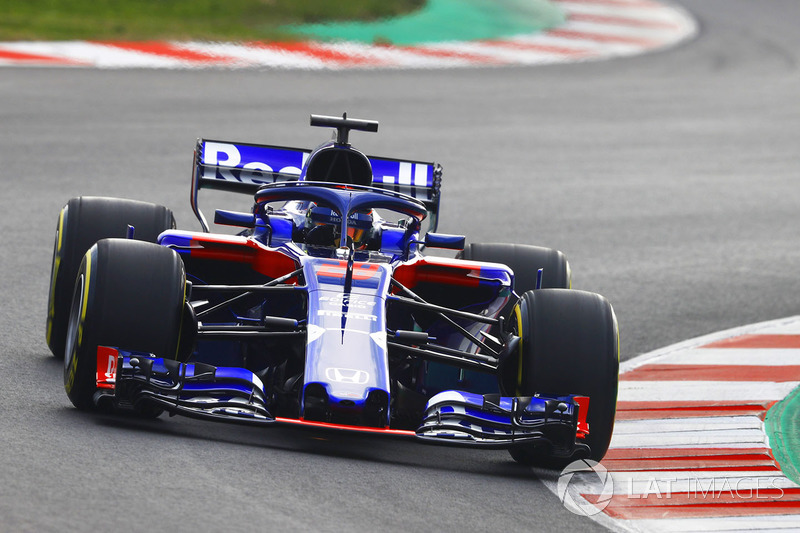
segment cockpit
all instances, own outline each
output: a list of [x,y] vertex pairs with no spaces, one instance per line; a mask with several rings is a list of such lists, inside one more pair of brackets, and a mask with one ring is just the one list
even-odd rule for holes
[[368,187],[348,186],[337,183],[311,182],[290,183],[267,185],[256,194],[258,217],[266,223],[263,231],[256,231],[255,237],[272,247],[291,242],[313,255],[326,253],[317,248],[337,249],[345,248],[360,252],[374,252],[373,256],[383,255],[388,259],[408,255],[411,242],[419,238],[420,223],[427,214],[424,204],[404,195]]

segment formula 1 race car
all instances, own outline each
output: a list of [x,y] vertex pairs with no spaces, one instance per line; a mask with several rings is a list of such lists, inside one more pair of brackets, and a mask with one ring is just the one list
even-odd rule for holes
[[[80,410],[134,411],[146,417],[166,412],[203,419],[269,426],[281,424],[386,434],[437,443],[508,449],[515,460],[525,464],[553,465],[579,456],[600,460],[609,446],[615,418],[619,351],[618,325],[611,305],[600,295],[572,289],[570,266],[561,251],[526,245],[465,243],[465,236],[437,233],[442,168],[433,163],[366,156],[348,143],[351,130],[377,132],[378,122],[341,117],[311,115],[311,125],[335,128],[334,139],[312,150],[198,139],[192,178],[191,203],[203,231],[177,231],[171,210],[160,205],[115,198],[81,197],[70,200],[59,214],[52,267],[46,339],[54,356],[64,359],[64,383],[69,400]],[[214,223],[240,228],[235,235],[211,232],[198,200],[201,189],[241,192],[255,197],[251,212],[216,210]],[[421,253],[430,249],[452,250],[438,258]]]

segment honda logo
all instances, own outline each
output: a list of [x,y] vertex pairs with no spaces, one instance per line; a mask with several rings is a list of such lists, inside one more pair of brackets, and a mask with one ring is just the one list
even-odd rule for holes
[[332,382],[356,384],[362,385],[367,383],[369,379],[369,373],[361,370],[330,367],[326,369],[326,376],[328,380]]

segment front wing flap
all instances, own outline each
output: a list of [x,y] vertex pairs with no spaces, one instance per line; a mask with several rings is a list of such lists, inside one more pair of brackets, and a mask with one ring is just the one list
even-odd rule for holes
[[444,391],[429,399],[422,423],[416,432],[418,437],[425,440],[494,448],[506,448],[522,444],[540,444],[549,448],[552,455],[560,457],[570,457],[580,450],[588,452],[588,446],[581,442],[589,432],[586,417],[589,398],[571,395],[567,396],[537,395],[530,397],[502,397],[498,394],[483,395],[459,391]]
[[100,406],[110,403],[115,407],[139,409],[143,405],[158,407],[172,414],[228,422],[270,424],[276,421],[267,408],[264,386],[259,377],[247,370],[235,367],[220,367],[199,363],[181,363],[147,354],[127,351],[106,347],[98,347],[97,362],[97,391],[95,395],[95,403]]

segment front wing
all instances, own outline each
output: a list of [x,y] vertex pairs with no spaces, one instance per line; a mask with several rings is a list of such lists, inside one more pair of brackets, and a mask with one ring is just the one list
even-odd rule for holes
[[94,401],[100,407],[138,409],[145,406],[160,408],[170,413],[208,420],[256,425],[298,424],[327,429],[339,429],[411,437],[423,442],[474,446],[490,448],[508,448],[521,444],[539,443],[548,447],[554,456],[570,457],[578,451],[589,451],[582,441],[588,433],[586,418],[589,401],[588,397],[539,395],[531,397],[502,397],[497,394],[483,395],[458,391],[445,391],[430,398],[417,431],[343,425],[274,417],[269,410],[269,393],[257,375],[243,368],[214,366],[200,363],[182,363],[144,353],[126,351],[100,345],[97,352],[97,390]]

